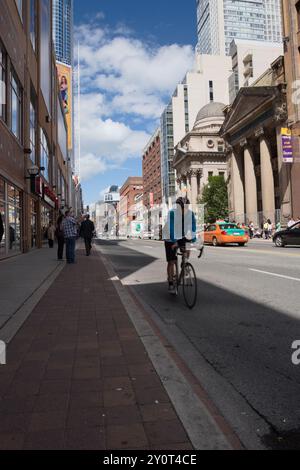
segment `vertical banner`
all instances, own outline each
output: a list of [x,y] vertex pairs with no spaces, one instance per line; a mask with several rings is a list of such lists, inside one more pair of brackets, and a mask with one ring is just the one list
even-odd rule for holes
[[72,118],[73,114],[72,109],[72,68],[64,64],[57,63],[57,67],[59,84],[60,92],[67,124],[68,132],[68,150],[72,150],[73,144],[72,145],[73,140],[72,131]]
[[282,146],[282,150],[283,162],[286,163],[294,163],[293,146],[292,133],[290,129],[286,128],[282,128],[281,130]]

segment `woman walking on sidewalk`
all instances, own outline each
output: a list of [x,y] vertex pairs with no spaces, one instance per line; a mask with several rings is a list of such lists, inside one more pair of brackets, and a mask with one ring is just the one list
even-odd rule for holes
[[47,235],[49,247],[50,248],[52,249],[54,247],[55,233],[55,229],[52,223],[53,222],[50,222],[47,231]]
[[63,256],[65,241],[63,229],[62,225],[64,217],[62,216],[64,215],[60,215],[57,221],[56,227],[56,231],[55,233],[58,244],[58,249],[57,256],[59,261],[61,261],[63,260]]

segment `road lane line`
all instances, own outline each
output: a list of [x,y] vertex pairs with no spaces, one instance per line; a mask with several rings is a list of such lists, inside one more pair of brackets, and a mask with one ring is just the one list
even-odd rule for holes
[[250,271],[256,272],[261,274],[265,274],[271,276],[281,278],[295,281],[300,282],[300,278],[296,278],[288,276],[282,275],[277,274],[268,272],[267,271],[263,271],[255,269],[251,269],[249,268]]

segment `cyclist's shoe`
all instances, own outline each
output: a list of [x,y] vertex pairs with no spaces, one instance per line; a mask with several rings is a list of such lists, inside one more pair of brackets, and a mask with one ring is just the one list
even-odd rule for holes
[[176,289],[174,284],[173,283],[169,283],[169,287],[168,292],[172,295],[176,295]]

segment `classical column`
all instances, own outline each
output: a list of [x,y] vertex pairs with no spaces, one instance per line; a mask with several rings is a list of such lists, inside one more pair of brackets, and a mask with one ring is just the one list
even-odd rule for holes
[[245,216],[245,204],[244,200],[245,198],[243,181],[242,170],[242,166],[241,155],[233,149],[231,153],[231,173],[232,189],[233,199],[234,215],[234,219],[238,222],[244,222]]
[[191,182],[191,202],[192,206],[196,206],[198,201],[198,170],[191,170],[190,174]]
[[181,177],[178,177],[177,180],[177,194],[178,196],[182,196],[182,181]]
[[260,149],[261,171],[262,200],[263,210],[263,214],[265,218],[270,219],[274,223],[275,211],[275,195],[274,178],[270,150],[263,129],[259,129],[256,133],[256,135],[260,140]]
[[248,223],[252,222],[257,226],[258,220],[258,214],[257,191],[257,184],[255,170],[254,157],[248,144],[244,148],[244,165],[245,187],[245,191],[246,213],[246,218]]
[[190,175],[188,172],[187,177],[187,193],[186,195],[189,200],[191,200],[191,186]]

